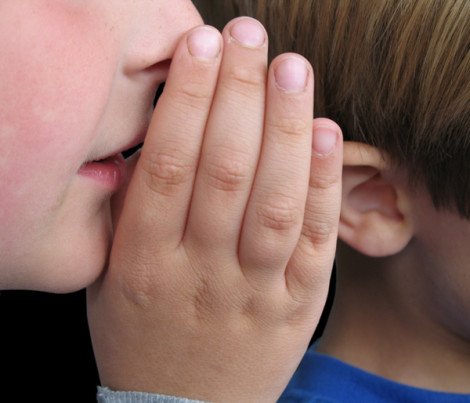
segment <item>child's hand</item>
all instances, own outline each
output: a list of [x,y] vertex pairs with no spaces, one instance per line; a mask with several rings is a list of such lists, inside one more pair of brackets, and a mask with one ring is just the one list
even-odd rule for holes
[[[304,353],[324,306],[334,254],[339,213],[342,143],[339,127],[325,119],[313,121],[313,75],[310,65],[300,56],[289,54],[276,58],[267,73],[267,39],[260,25],[252,19],[238,19],[230,23],[223,32],[223,56],[217,51],[220,35],[212,28],[201,28],[191,31],[177,48],[163,95],[159,101],[126,197],[114,241],[108,270],[101,282],[89,291],[89,319],[102,383],[112,389],[148,391],[214,401],[275,401],[282,392]],[[316,151],[312,152],[312,125]]]

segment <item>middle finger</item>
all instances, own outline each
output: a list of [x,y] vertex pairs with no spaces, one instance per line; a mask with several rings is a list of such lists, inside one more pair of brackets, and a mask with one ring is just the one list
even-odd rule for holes
[[263,133],[267,72],[267,60],[268,44],[266,32],[260,23],[250,18],[243,17],[230,22],[223,32],[224,42],[224,54],[217,89],[207,127],[193,197],[186,235],[196,242],[196,248],[207,247],[236,253],[244,214],[254,178],[259,156]]

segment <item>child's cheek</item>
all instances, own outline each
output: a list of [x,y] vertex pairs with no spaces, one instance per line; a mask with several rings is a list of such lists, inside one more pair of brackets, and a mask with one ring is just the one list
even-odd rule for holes
[[91,136],[90,129],[95,126],[106,104],[109,90],[117,62],[116,58],[117,50],[112,36],[103,26],[103,22],[89,10],[65,5],[69,1],[42,1],[25,15],[19,17],[16,37],[7,44],[2,44],[2,58],[5,71],[1,71],[1,77],[8,77],[7,90],[9,101],[16,100],[10,107],[23,115],[22,124],[27,129],[32,129],[30,142],[36,145],[54,140],[60,149],[76,136],[78,127],[83,134]]
[[86,158],[98,134],[97,130],[111,91],[113,75],[118,63],[118,51],[115,38],[110,30],[104,26],[99,14],[93,15],[88,5],[82,9],[68,1],[25,1],[16,3],[7,19],[0,18],[0,125],[0,160],[1,208],[0,218],[9,220],[15,212],[28,215],[33,215],[54,208],[66,194],[68,185],[73,181],[75,173]]

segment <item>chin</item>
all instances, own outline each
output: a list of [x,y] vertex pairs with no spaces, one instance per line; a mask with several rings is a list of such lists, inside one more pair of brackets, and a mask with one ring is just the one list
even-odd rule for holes
[[[59,294],[73,293],[88,287],[94,283],[100,276],[104,270],[106,264],[102,263],[92,267],[84,268],[83,266],[77,267],[70,267],[70,270],[65,270],[57,276],[56,281],[44,284],[42,291]],[[61,276],[70,272],[70,276],[66,277]]]
[[84,254],[80,257],[75,255],[61,255],[55,257],[54,262],[48,260],[46,264],[32,268],[34,273],[28,276],[28,281],[18,286],[8,288],[22,289],[36,291],[60,294],[72,293],[88,287],[98,279],[107,265],[108,253],[103,250],[98,254]]
[[15,274],[8,276],[3,276],[0,280],[0,290],[18,290],[37,291],[58,294],[72,293],[88,287],[98,279],[106,267],[107,261],[107,257],[104,253],[103,256],[91,259],[88,257],[85,264],[78,260],[73,260],[68,258],[61,262],[58,258],[52,265],[49,260],[46,265],[38,262],[34,265],[22,265],[21,270],[15,270]]
[[57,247],[52,250],[48,248],[47,252],[43,255],[43,259],[38,259],[37,263],[43,262],[32,267],[33,273],[29,276],[25,276],[31,279],[28,289],[53,293],[70,293],[86,288],[92,284],[98,279],[105,269],[108,263],[110,247],[111,247],[111,233],[107,231],[108,226],[96,226],[93,231],[81,232],[79,237],[69,237],[67,242],[56,241]]
[[66,294],[78,291],[88,287],[96,281],[102,274],[107,264],[107,256],[97,256],[92,259],[88,256],[85,263],[84,259],[68,260],[62,264],[53,267],[49,266],[43,273],[42,278],[26,287],[31,290],[47,292],[57,294]]
[[81,182],[67,190],[61,198],[57,197],[58,201],[48,203],[48,208],[41,207],[39,216],[28,219],[30,232],[24,224],[23,232],[13,229],[12,241],[7,245],[0,244],[0,289],[9,290],[28,290],[55,293],[72,293],[87,287],[97,280],[107,265],[113,234],[109,198],[89,185],[88,180],[85,185]]
[[57,247],[51,259],[50,253],[34,253],[29,255],[27,259],[12,261],[7,265],[0,267],[0,290],[20,290],[37,291],[61,294],[75,292],[87,287],[96,281],[107,266],[110,246],[108,242],[99,244],[94,244],[92,248],[64,248]]
[[[58,246],[55,250],[49,250],[47,262],[50,263],[50,275],[45,277],[44,291],[56,293],[68,293],[77,291],[92,285],[99,277],[107,267],[113,234],[109,202],[109,198],[97,207],[93,206],[85,210],[83,204],[78,211],[84,211],[88,213],[84,216],[77,214],[72,215],[78,217],[77,221],[69,227],[60,227],[54,237]],[[95,214],[89,215],[94,210]],[[76,200],[80,200],[77,196]]]

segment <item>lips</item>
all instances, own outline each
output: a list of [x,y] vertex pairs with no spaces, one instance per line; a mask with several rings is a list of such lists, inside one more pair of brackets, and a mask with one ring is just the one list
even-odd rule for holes
[[113,191],[118,189],[124,182],[126,175],[126,162],[124,156],[120,153],[98,161],[91,161],[82,165],[77,174],[84,176]]
[[146,131],[142,131],[140,135],[135,137],[133,141],[116,151],[103,157],[85,162],[79,169],[78,174],[92,180],[111,191],[116,191],[125,181],[127,171],[126,158],[133,154],[142,145]]

